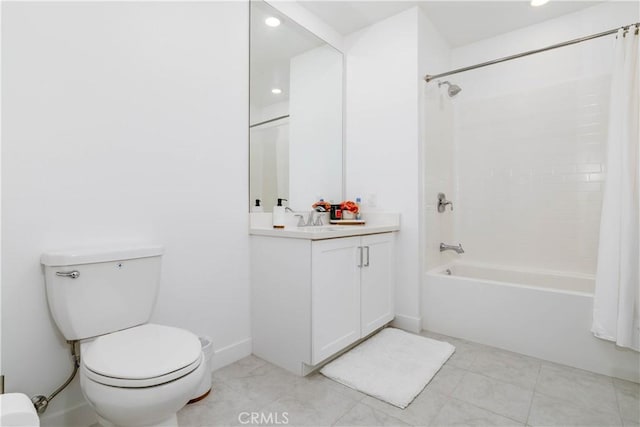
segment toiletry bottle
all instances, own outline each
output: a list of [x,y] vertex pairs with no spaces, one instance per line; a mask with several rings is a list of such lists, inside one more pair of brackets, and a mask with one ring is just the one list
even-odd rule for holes
[[273,209],[273,216],[272,214],[273,222],[273,228],[280,229],[285,228],[285,208],[282,204],[282,201],[286,201],[288,199],[277,198],[277,205]]
[[360,197],[356,197],[356,198],[355,202],[358,207],[358,211],[355,216],[356,221],[357,220],[361,220],[362,219],[361,210],[361,205],[362,205]]
[[261,205],[261,200],[259,199],[255,199],[255,205],[252,207],[251,212],[263,212],[263,208]]
[[333,220],[342,220],[342,214],[341,205],[339,204],[331,204],[330,213],[330,219]]

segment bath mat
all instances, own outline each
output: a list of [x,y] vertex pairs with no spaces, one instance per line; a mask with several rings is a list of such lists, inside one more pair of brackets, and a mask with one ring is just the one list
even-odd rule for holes
[[377,334],[323,367],[320,372],[328,378],[403,409],[407,407],[429,382],[456,349],[451,344],[431,339],[392,328],[385,328]]

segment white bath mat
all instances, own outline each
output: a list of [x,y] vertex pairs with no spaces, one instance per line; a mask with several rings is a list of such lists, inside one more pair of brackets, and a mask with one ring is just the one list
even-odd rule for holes
[[335,381],[401,408],[405,409],[423,389],[453,353],[456,349],[451,344],[408,333],[398,329],[387,328],[325,366],[319,372]]

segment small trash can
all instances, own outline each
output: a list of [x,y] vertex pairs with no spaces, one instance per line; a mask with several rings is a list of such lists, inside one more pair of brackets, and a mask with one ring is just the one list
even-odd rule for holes
[[205,398],[211,390],[212,361],[213,350],[211,338],[207,336],[199,337],[204,355],[204,361],[206,364],[204,377],[202,381],[194,395],[188,403],[195,403]]

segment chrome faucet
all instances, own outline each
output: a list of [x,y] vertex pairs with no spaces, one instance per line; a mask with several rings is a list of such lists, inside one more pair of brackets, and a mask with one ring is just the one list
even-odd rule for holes
[[465,253],[464,252],[464,251],[461,244],[458,245],[458,246],[443,244],[445,243],[440,243],[440,252],[442,252],[448,250],[452,250],[459,254]]
[[304,219],[304,216],[301,214],[295,214],[294,216],[299,218],[298,220],[297,227],[302,227],[306,226]]
[[322,215],[315,215],[316,210],[310,210],[309,215],[307,223],[308,226],[321,226],[325,224],[323,224]]
[[305,224],[304,217],[302,214],[295,214],[295,217],[299,217],[297,227],[320,226],[324,225],[322,218],[322,215],[315,215],[316,210],[310,210],[307,220]]

